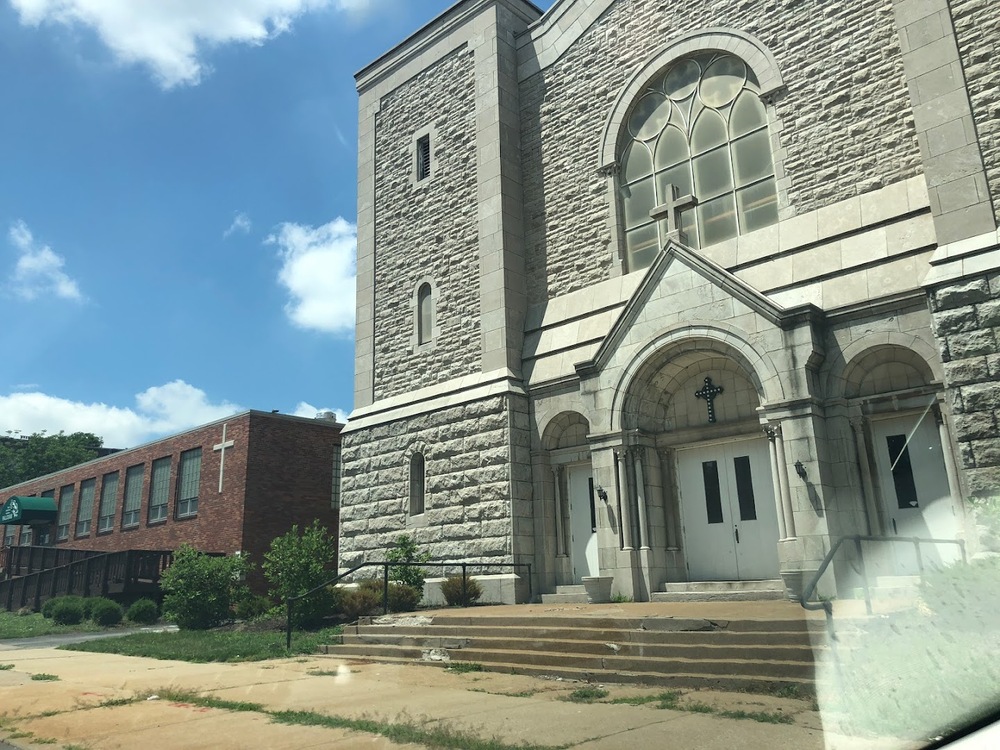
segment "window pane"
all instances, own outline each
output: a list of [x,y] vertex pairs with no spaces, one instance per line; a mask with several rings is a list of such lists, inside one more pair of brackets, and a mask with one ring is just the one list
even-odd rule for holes
[[676,64],[666,74],[663,85],[664,90],[671,99],[678,101],[685,99],[691,95],[695,90],[701,75],[701,68],[694,59],[687,59]]
[[694,154],[698,154],[722,144],[728,140],[728,136],[726,124],[722,116],[711,110],[703,110],[699,116],[692,133],[691,142],[691,149]]
[[81,482],[80,495],[80,500],[77,518],[76,531],[77,536],[85,535],[90,533],[94,499],[95,495],[96,479],[91,478]]
[[69,485],[61,488],[59,498],[58,508],[57,537],[58,540],[64,540],[68,538],[70,521],[72,513],[72,506],[74,494],[74,485]]
[[717,461],[703,462],[703,477],[706,501],[707,519],[708,524],[719,524],[724,523],[718,467]]
[[671,108],[670,101],[660,94],[656,93],[650,93],[640,99],[630,118],[628,128],[632,136],[640,140],[648,140],[658,135],[669,120]]
[[734,457],[734,467],[741,521],[752,521],[757,519],[752,479],[750,460],[748,456]]
[[737,192],[739,208],[741,228],[743,232],[750,232],[763,227],[772,225],[778,221],[777,202],[776,196],[775,183],[773,179],[769,179]]
[[670,192],[670,186],[676,187],[678,191],[678,195],[687,195],[693,193],[693,187],[691,177],[690,163],[686,162],[677,166],[661,172],[657,176],[657,194],[661,202],[665,202]]
[[198,509],[198,498],[201,474],[201,447],[181,453],[178,473],[177,512],[178,517],[188,516],[196,514]]
[[746,81],[746,67],[743,62],[734,57],[727,55],[719,58],[708,66],[702,79],[700,90],[702,100],[709,106],[719,108],[734,100]]
[[624,207],[626,229],[630,229],[636,226],[650,222],[650,213],[656,204],[655,199],[654,182],[652,177],[631,185],[623,187],[622,191]]
[[729,152],[728,148],[724,147],[697,157],[693,161],[693,166],[696,194],[699,200],[705,200],[715,197],[721,193],[731,191],[733,187]]
[[730,131],[733,138],[750,132],[766,125],[766,113],[762,103],[757,95],[745,90],[739,97],[730,114]]
[[169,490],[169,481],[171,465],[171,457],[165,457],[154,461],[152,465],[149,509],[148,513],[150,522],[165,520],[167,516],[167,509]]
[[767,177],[773,176],[773,166],[768,134],[766,130],[760,130],[733,143],[733,165],[737,186],[743,186]]
[[672,126],[664,131],[656,146],[656,166],[657,170],[684,162],[687,162],[690,157],[687,140],[680,130]]
[[144,472],[144,465],[140,464],[127,469],[126,473],[124,495],[122,522],[123,527],[136,526],[139,522],[139,511],[141,504],[141,495]]
[[626,241],[628,257],[628,270],[633,271],[648,267],[656,256],[660,249],[658,232],[655,223],[629,232],[626,236]]
[[632,182],[643,177],[649,176],[653,170],[653,164],[649,149],[645,144],[632,142],[624,154],[622,174],[625,182]]
[[104,475],[102,482],[99,524],[98,531],[108,531],[113,528],[115,511],[115,506],[119,481],[118,471]]
[[701,246],[707,246],[728,239],[737,235],[737,226],[733,196],[730,193],[715,200],[699,205],[698,212],[701,242]]

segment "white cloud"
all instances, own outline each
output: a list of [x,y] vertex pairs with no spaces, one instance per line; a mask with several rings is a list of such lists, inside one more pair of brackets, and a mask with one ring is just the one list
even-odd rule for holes
[[102,437],[106,446],[122,448],[135,446],[149,440],[188,429],[245,410],[237,405],[226,401],[212,403],[205,392],[181,380],[176,380],[164,385],[152,387],[136,395],[134,407],[121,407],[100,403],[87,403],[69,400],[39,392],[14,393],[0,398],[0,435],[9,430],[19,430],[24,435],[44,430],[51,434],[63,430],[69,433],[79,431],[92,432]]
[[235,216],[229,228],[224,232],[223,237],[226,238],[237,232],[244,234],[248,234],[252,228],[252,223],[248,215],[244,212],[238,212]]
[[343,423],[347,422],[347,414],[344,410],[327,407],[317,408],[308,403],[303,401],[298,404],[292,415],[300,417],[315,418],[320,412],[333,412],[336,416],[338,422]]
[[33,300],[43,296],[52,296],[63,299],[80,302],[84,299],[77,283],[63,271],[65,260],[48,246],[36,243],[31,231],[23,221],[17,221],[11,227],[8,234],[8,240],[20,255],[8,280],[8,286],[16,294],[25,300]]
[[44,23],[91,27],[120,62],[148,66],[164,88],[197,84],[207,70],[202,56],[208,49],[231,43],[260,45],[290,29],[294,21],[305,13],[330,8],[355,16],[369,12],[379,0],[9,0],[24,25],[37,26]]
[[313,227],[290,223],[283,224],[265,242],[279,246],[282,265],[278,275],[279,282],[289,291],[291,299],[285,307],[286,313],[292,322],[300,327],[334,334],[349,334],[353,332],[355,317],[355,284],[356,226],[340,217],[322,226]]

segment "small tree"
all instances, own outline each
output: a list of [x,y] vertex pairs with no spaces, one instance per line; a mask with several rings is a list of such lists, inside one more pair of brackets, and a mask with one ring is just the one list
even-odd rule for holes
[[161,588],[164,594],[163,613],[166,618],[175,622],[180,629],[201,630],[215,627],[231,619],[231,609],[233,602],[241,596],[245,585],[241,580],[250,567],[249,560],[240,556],[209,556],[184,543],[174,554],[173,562],[161,577]]
[[[265,553],[262,568],[269,585],[270,597],[283,603],[288,597],[300,595],[317,587],[332,576],[335,559],[335,541],[317,519],[300,533],[297,525],[293,525],[290,531],[272,541],[269,551]],[[294,604],[292,622],[294,627],[315,627],[334,610],[334,600],[331,592],[325,588]]]
[[[393,547],[389,549],[386,555],[386,561],[393,563],[418,563],[427,562],[430,558],[429,553],[420,552],[414,538],[404,534],[397,538]],[[422,596],[424,580],[426,572],[422,569],[414,565],[391,566],[389,570],[390,579],[411,587],[417,590]]]

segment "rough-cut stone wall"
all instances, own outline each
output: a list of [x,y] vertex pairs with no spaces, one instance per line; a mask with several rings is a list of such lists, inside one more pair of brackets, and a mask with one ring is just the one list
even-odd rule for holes
[[969,279],[937,289],[932,296],[934,324],[945,365],[946,377],[954,417],[955,437],[959,444],[968,490],[975,495],[996,495],[1000,489],[1000,431],[997,424],[1000,411],[1000,356],[997,344],[997,333],[1000,329],[1000,273]]
[[[382,399],[412,389],[437,384],[478,370],[480,359],[479,287],[475,128],[475,87],[472,51],[458,51],[384,98],[376,121],[375,292],[375,399]],[[414,314],[412,305],[416,284],[425,276],[433,279],[436,291],[435,324],[439,332],[432,348],[413,353]],[[415,132],[431,125],[436,129],[431,139],[434,167],[430,179],[417,185],[413,181],[413,145]]]
[[600,134],[616,97],[634,71],[668,40],[686,32],[720,26],[738,29],[756,36],[774,53],[789,93],[776,103],[785,150],[784,169],[791,182],[788,201],[799,214],[920,174],[920,160],[890,0],[824,3],[787,0],[665,3],[653,0],[619,0],[581,37],[562,59],[524,82],[521,87],[522,143],[529,301],[537,302],[579,289],[606,278],[615,260],[609,251],[608,213],[610,208],[605,177],[596,175]]
[[[977,130],[991,195],[1000,195],[1000,103],[997,98],[997,92],[1000,88],[1000,70],[995,63],[1000,52],[995,31],[1000,23],[1000,5],[992,0],[953,0],[950,4],[973,115]],[[1000,223],[1000,208],[994,200],[994,210],[996,218]]]
[[[437,560],[464,560],[486,562],[510,562],[512,554],[512,483],[521,492],[528,479],[519,474],[528,470],[527,407],[520,398],[495,397],[349,433],[344,437],[341,521],[341,567],[345,567],[365,559],[378,559],[402,531],[408,533]],[[413,446],[423,446],[425,458],[425,511],[423,519],[408,528],[409,488],[409,455]],[[518,534],[530,536],[530,524],[520,520]],[[530,507],[517,503],[518,517],[530,516]]]

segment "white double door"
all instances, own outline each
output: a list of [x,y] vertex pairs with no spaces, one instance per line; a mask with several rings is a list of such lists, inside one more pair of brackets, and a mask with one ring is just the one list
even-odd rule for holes
[[[956,539],[959,525],[950,491],[938,428],[934,417],[928,414],[920,418],[914,416],[873,421],[871,426],[878,483],[881,492],[886,523],[886,534],[890,536],[931,539]],[[893,542],[887,556],[893,560],[896,574],[914,575],[920,572],[916,548],[911,544]],[[950,544],[920,544],[922,563],[930,568],[952,563],[960,558],[959,546]]]
[[574,580],[580,581],[584,576],[594,576],[599,575],[597,524],[597,513],[591,467],[587,465],[569,467],[567,471],[567,484],[569,504],[570,558]]
[[779,563],[777,550],[778,526],[769,450],[766,439],[749,439],[677,450],[678,474],[686,560],[690,580],[764,580],[779,577]]

